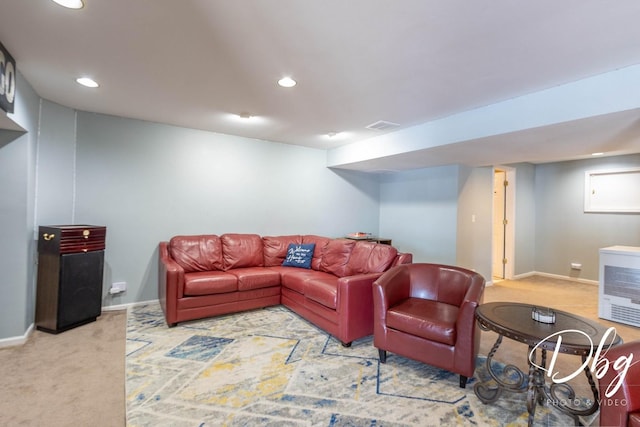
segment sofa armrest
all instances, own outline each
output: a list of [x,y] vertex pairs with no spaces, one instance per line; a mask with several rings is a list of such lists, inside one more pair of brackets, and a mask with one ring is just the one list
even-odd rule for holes
[[184,269],[171,258],[168,249],[168,242],[161,242],[159,246],[159,262],[158,293],[160,302],[168,324],[171,326],[177,323],[177,300],[183,297],[184,283]]
[[346,276],[338,279],[338,293],[340,296],[338,311],[342,308],[347,308],[355,304],[361,304],[363,301],[352,300],[355,297],[367,295],[371,301],[372,291],[372,284],[384,273],[369,273],[350,276]]
[[339,332],[340,339],[346,343],[363,336],[371,335],[373,332],[373,301],[372,286],[374,281],[380,277],[383,273],[370,273],[343,277],[339,279],[337,284],[338,300],[338,304],[337,311],[340,317]]
[[401,253],[399,251],[392,265],[393,266],[404,264],[410,264],[413,262],[413,258],[412,253]]

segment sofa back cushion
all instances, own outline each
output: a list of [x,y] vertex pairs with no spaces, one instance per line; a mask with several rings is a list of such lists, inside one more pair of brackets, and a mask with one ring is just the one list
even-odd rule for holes
[[244,234],[228,233],[221,236],[223,260],[223,269],[227,270],[235,268],[250,267],[256,267],[263,266],[264,261],[263,256],[263,244],[261,236],[254,234]]
[[171,239],[169,243],[169,252],[172,258],[183,268],[186,273],[192,272],[222,270],[223,268],[222,248],[220,236],[215,235],[195,235],[191,236],[176,236]]
[[474,274],[472,271],[463,271],[459,269],[454,269],[443,267],[440,270],[438,280],[438,300],[448,304],[458,306],[462,305],[465,296],[468,290],[471,285]]
[[316,235],[302,235],[302,244],[315,244],[314,252],[311,264],[311,268],[314,270],[319,271],[321,270],[321,261],[324,247],[332,240],[329,238]]
[[356,241],[347,239],[332,239],[322,248],[322,256],[320,266],[320,271],[331,273],[339,277],[343,277],[348,275],[348,262],[352,251],[355,245]]
[[392,246],[384,244],[378,244],[374,242],[363,241],[359,241],[355,244],[347,265],[348,269],[348,275],[375,273],[381,273],[385,271],[391,266],[397,255],[397,249]]
[[298,235],[288,235],[286,236],[266,236],[262,237],[263,242],[264,266],[269,267],[282,265],[283,262],[287,254],[287,249],[290,243],[298,244],[302,244],[302,236]]
[[460,267],[446,265],[425,263],[419,263],[410,265],[410,283],[409,296],[413,298],[429,299],[445,303],[454,306],[460,306],[462,303],[476,273]]

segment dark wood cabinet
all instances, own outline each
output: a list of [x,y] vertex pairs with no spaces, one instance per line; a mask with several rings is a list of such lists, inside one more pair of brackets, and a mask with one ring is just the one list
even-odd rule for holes
[[38,268],[36,306],[36,329],[52,333],[58,333],[94,321],[101,313],[102,291],[106,227],[90,225],[39,226],[38,253]]
[[357,237],[351,236],[347,235],[349,236],[344,236],[348,239],[355,240],[361,240],[373,242],[377,243],[382,244],[392,245],[392,241],[391,239],[373,236],[367,236]]

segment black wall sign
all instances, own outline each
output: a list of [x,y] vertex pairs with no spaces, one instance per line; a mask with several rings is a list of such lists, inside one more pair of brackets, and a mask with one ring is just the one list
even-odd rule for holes
[[9,113],[14,113],[14,104],[16,92],[16,65],[14,59],[0,42],[0,108]]

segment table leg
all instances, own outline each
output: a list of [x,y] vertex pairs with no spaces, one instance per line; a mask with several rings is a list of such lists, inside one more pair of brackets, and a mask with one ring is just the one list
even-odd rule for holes
[[538,404],[543,405],[545,395],[543,390],[545,383],[544,375],[546,364],[546,350],[542,348],[541,355],[541,363],[539,368],[536,364],[536,350],[533,346],[529,346],[529,375],[527,387],[527,409],[529,414],[528,419],[528,426],[533,426],[535,415],[535,411]]
[[588,364],[585,363],[587,359],[584,354],[581,359],[584,365],[584,372],[591,389],[593,400],[590,405],[582,409],[577,406],[583,400],[577,398],[574,389],[567,383],[559,383],[541,384],[540,390],[544,395],[545,401],[564,413],[571,416],[574,420],[574,425],[578,426],[582,425],[579,420],[579,416],[586,416],[591,415],[597,411],[599,407],[599,393]]
[[477,397],[485,404],[495,402],[500,396],[503,390],[515,392],[526,392],[525,385],[526,377],[520,369],[513,365],[509,364],[504,366],[501,372],[496,371],[493,361],[493,357],[501,344],[503,336],[499,335],[491,350],[488,355],[485,363],[487,371],[491,377],[483,382],[479,382],[474,385],[474,391]]

